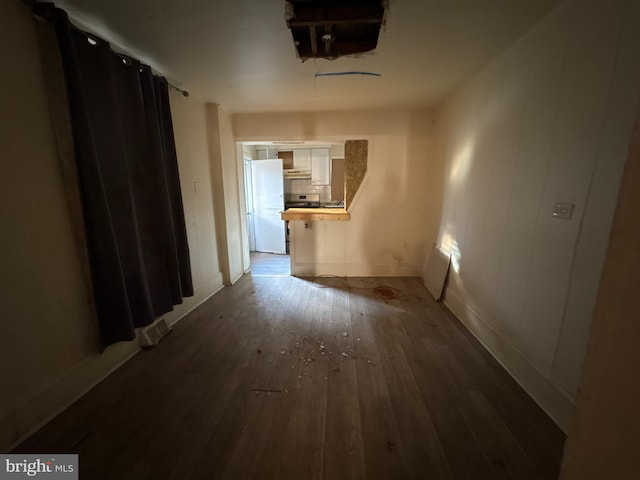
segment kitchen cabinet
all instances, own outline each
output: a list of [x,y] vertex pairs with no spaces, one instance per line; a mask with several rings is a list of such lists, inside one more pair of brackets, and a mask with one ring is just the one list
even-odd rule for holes
[[293,168],[296,170],[302,170],[307,171],[311,170],[311,149],[293,149]]
[[274,148],[266,147],[256,147],[256,157],[258,160],[273,159],[278,157]]
[[330,185],[330,157],[328,148],[315,148],[311,150],[311,181],[312,185]]
[[278,151],[277,154],[277,158],[279,158],[283,160],[283,169],[286,170],[292,169],[294,168],[293,157],[293,151]]

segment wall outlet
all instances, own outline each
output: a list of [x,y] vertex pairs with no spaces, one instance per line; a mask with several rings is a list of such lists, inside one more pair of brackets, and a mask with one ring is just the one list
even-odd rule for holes
[[552,215],[553,217],[561,219],[571,219],[574,208],[574,203],[554,203],[554,209]]
[[305,222],[305,229],[312,229],[312,222],[308,221],[309,222]]

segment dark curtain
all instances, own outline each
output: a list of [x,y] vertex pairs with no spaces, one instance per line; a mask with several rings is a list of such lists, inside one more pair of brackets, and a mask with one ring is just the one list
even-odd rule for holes
[[49,21],[38,28],[54,28],[65,78],[77,170],[96,311],[102,348],[119,341],[135,339],[134,328],[146,326],[181,302],[183,297],[193,295],[189,255],[169,101],[167,80],[152,74],[150,68],[133,59],[114,53],[107,42],[82,32],[71,25],[65,12],[49,4],[35,4],[34,14]]

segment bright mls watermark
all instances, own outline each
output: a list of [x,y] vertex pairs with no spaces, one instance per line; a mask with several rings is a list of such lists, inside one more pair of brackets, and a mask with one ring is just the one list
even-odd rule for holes
[[0,455],[0,480],[37,479],[62,480],[78,480],[78,455],[74,454],[62,454],[58,455],[52,454],[34,455],[32,454],[28,455],[13,454],[9,455]]

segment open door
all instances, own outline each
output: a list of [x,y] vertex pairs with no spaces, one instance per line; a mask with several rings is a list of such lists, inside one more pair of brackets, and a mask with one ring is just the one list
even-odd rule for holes
[[[252,169],[252,159],[248,158],[243,158],[243,162],[245,202],[248,234],[249,246],[249,252],[256,250],[255,241],[254,214],[253,186]],[[249,255],[248,251],[245,255]]]
[[259,252],[286,254],[285,238],[285,226],[280,214],[284,207],[284,187],[282,159],[252,161],[253,207],[254,205],[255,250]]

